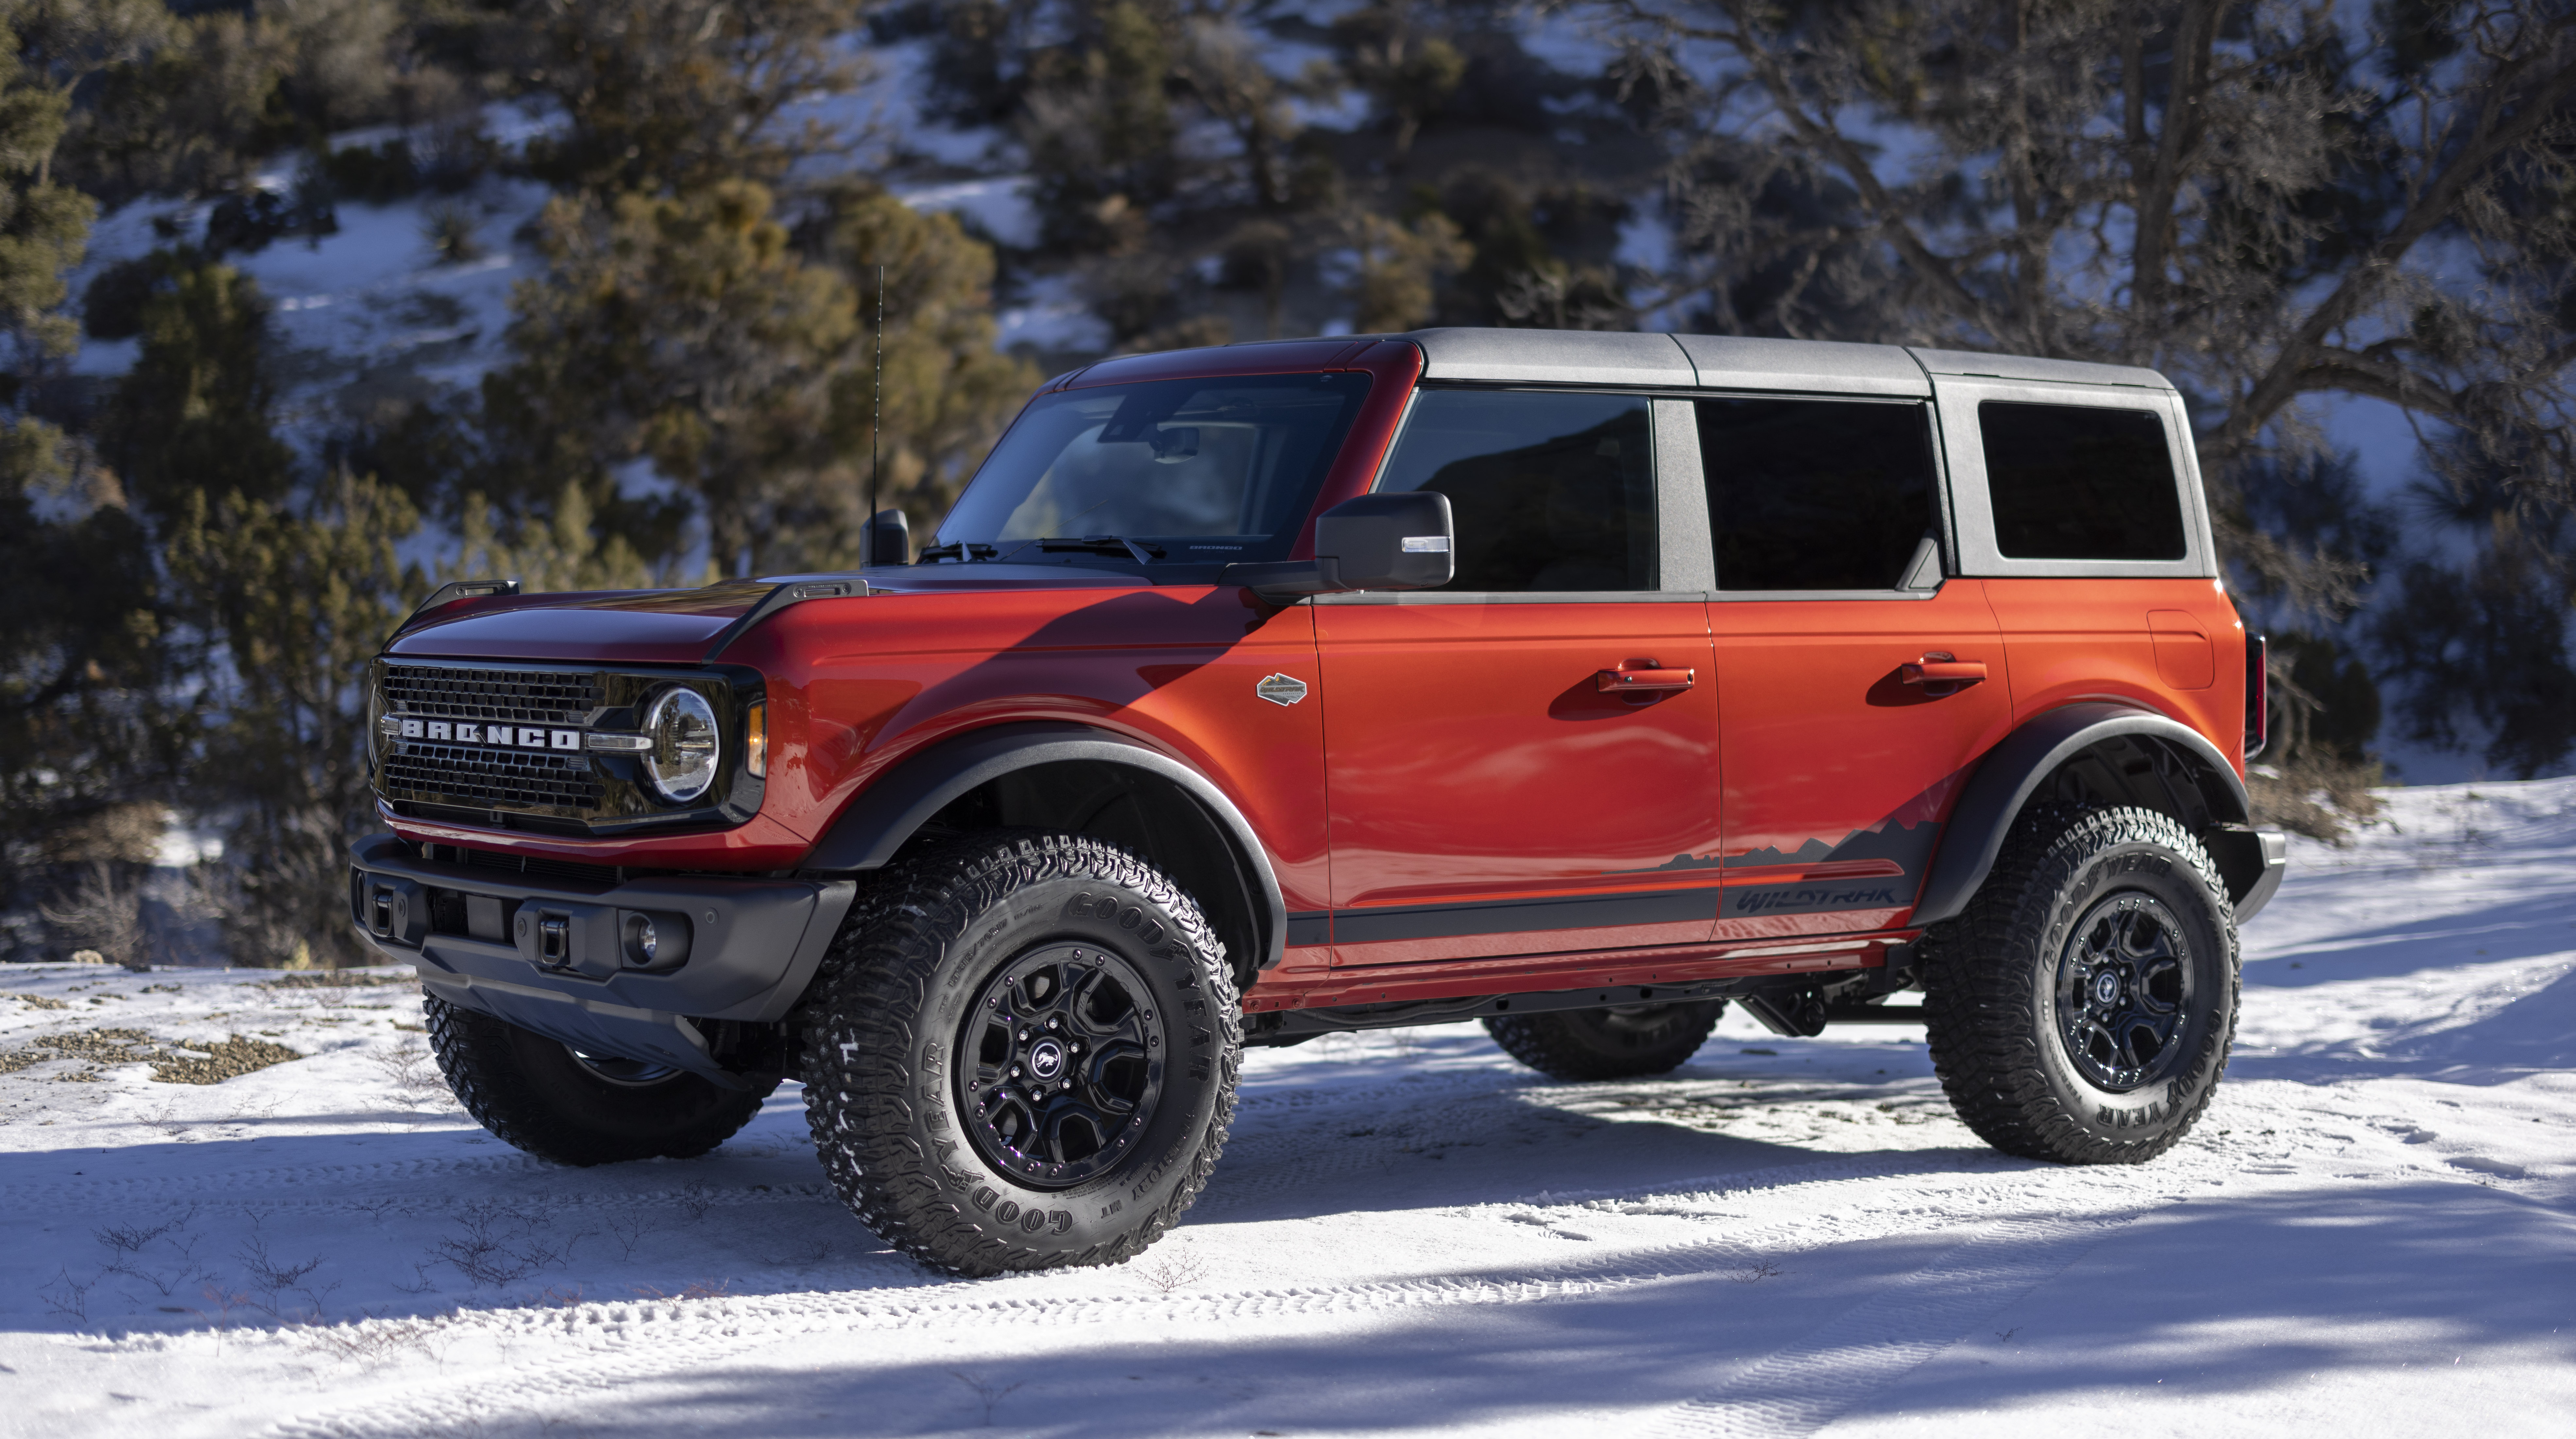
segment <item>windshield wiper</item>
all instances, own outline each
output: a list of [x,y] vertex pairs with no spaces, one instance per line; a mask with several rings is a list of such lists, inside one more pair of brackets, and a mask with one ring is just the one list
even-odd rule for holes
[[966,561],[972,559],[993,559],[999,554],[998,546],[988,544],[962,542],[929,546],[919,552],[916,562],[924,563],[945,560]]
[[1140,565],[1164,558],[1165,551],[1162,547],[1110,535],[1089,535],[1076,538],[1052,537],[1039,539],[1036,543],[1041,552],[1070,551],[1132,556]]

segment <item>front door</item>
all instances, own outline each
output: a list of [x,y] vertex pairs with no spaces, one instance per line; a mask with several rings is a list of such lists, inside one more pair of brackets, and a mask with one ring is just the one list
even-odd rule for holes
[[1928,407],[1913,401],[1711,398],[1694,402],[1719,589],[1709,608],[1723,734],[1724,897],[1716,938],[1742,940],[1874,930],[1900,924],[1912,907],[1950,812],[1976,760],[2011,728],[2012,702],[1997,622],[1977,579],[1944,578],[1938,484]]
[[1718,845],[1716,699],[1702,595],[1660,592],[1653,403],[1643,397],[1561,392],[1426,389],[1417,399],[1378,490],[1434,489],[1450,496],[1457,530],[1456,579],[1439,592],[1324,597],[1315,607],[1324,709],[1336,965],[1367,966],[1705,941],[1717,907],[1709,856]]

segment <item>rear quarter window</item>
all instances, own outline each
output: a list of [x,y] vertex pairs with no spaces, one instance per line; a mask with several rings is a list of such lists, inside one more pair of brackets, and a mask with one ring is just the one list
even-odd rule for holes
[[1997,546],[2000,555],[2014,559],[2170,561],[2187,557],[2185,524],[2163,417],[2140,409],[1987,401],[1977,407]]

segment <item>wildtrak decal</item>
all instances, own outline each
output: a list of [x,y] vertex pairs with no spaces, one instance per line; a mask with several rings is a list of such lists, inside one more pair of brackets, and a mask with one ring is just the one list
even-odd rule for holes
[[1754,886],[1728,893],[1724,906],[1729,914],[1744,915],[1900,907],[1909,901],[1891,885],[1881,883],[1861,886]]

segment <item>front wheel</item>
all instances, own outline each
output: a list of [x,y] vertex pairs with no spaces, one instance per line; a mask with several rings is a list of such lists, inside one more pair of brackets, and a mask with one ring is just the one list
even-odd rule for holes
[[471,1116],[497,1137],[526,1152],[560,1164],[586,1166],[658,1157],[691,1158],[716,1148],[754,1118],[776,1080],[728,1091],[697,1075],[638,1061],[589,1054],[491,1016],[454,1005],[433,994],[423,997],[431,1047],[450,1088]]
[[2136,808],[2077,810],[2048,807],[2019,820],[1988,880],[1958,919],[1931,929],[1922,945],[1927,1037],[1936,1072],[1961,1119],[1996,1148],[2018,1155],[2070,1163],[2141,1163],[2178,1143],[2209,1104],[2229,1056],[2239,992],[2238,936],[2232,908],[2211,856],[2180,824],[2163,814]]
[[1195,1200],[1223,1148],[1232,1114],[1242,1038],[1235,983],[1198,905],[1159,871],[1105,842],[1073,835],[999,832],[962,840],[893,868],[850,922],[809,1011],[804,1067],[809,1123],[832,1185],[852,1211],[890,1245],[940,1269],[969,1276],[1126,1261],[1155,1241]]

